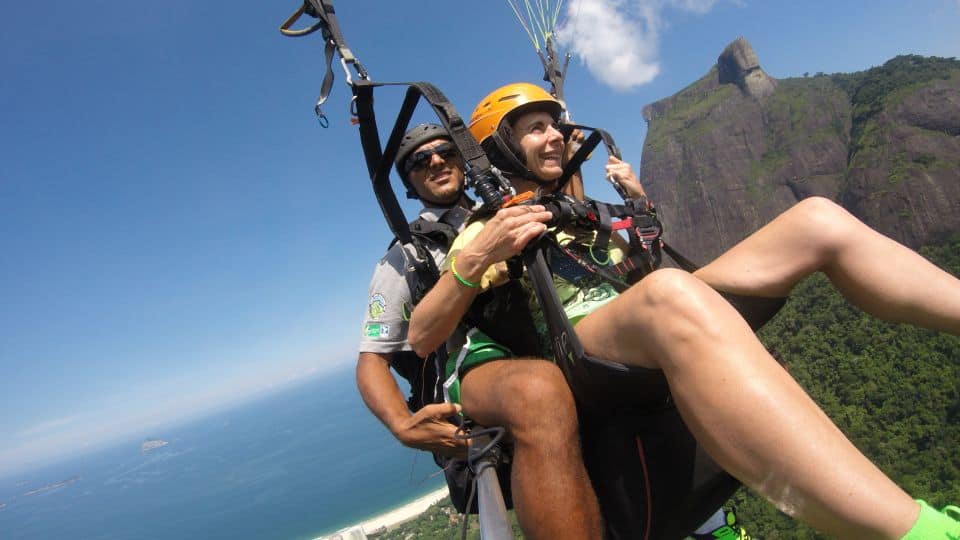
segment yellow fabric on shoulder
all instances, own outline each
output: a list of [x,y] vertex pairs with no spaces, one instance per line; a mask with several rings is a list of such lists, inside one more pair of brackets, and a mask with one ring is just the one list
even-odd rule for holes
[[[462,251],[463,247],[478,235],[485,225],[487,220],[478,220],[467,225],[463,231],[455,238],[448,253],[441,266],[441,272],[446,272],[450,271],[450,265],[452,260]],[[486,269],[481,277],[479,284],[481,290],[488,290],[499,272],[491,266]]]

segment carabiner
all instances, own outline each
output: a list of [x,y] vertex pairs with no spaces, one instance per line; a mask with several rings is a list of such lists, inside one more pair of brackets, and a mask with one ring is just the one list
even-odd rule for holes
[[315,107],[315,113],[317,117],[318,122],[322,128],[329,128],[329,121],[325,114],[322,112],[319,102]]
[[343,70],[345,74],[345,81],[349,86],[353,87],[353,82],[351,76],[350,70],[347,66],[347,60],[341,56],[341,63]]

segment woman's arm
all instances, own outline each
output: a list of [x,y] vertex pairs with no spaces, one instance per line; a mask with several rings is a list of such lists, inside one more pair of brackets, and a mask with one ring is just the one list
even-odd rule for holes
[[[503,282],[506,276],[505,270],[500,263],[519,253],[527,244],[546,230],[546,223],[553,216],[539,205],[513,207],[501,210],[483,226],[479,232],[459,249],[458,245],[470,231],[470,227],[455,241],[445,265],[450,270],[443,273],[437,283],[415,308],[410,321],[407,341],[418,355],[425,356],[439,347],[452,333],[478,293],[490,286],[495,286]],[[461,280],[477,286],[472,287],[457,279],[454,274],[454,269]]]

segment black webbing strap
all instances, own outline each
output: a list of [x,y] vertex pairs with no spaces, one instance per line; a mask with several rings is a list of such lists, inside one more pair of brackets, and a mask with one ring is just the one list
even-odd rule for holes
[[[437,271],[434,261],[421,242],[415,241],[389,178],[401,141],[420,99],[424,99],[435,112],[462,156],[468,173],[475,177],[486,178],[493,175],[490,163],[486,155],[468,131],[464,122],[448,99],[432,84],[424,82],[398,83],[375,83],[368,80],[360,80],[352,84],[354,96],[353,105],[360,131],[360,136],[366,164],[376,198],[389,227],[401,245],[408,274],[416,275],[418,284],[410,289],[415,298],[421,296],[436,281]],[[408,86],[407,91],[393,127],[385,145],[382,150],[373,107],[373,90],[379,86]],[[502,196],[495,192],[497,202],[502,201]]]
[[[389,181],[389,175],[402,138],[407,129],[415,109],[421,98],[432,108],[458,150],[465,164],[468,185],[476,189],[479,182],[494,181],[494,187],[487,197],[480,195],[486,205],[492,201],[499,203],[508,191],[501,178],[492,166],[484,151],[469,132],[465,123],[451,103],[434,85],[424,82],[378,83],[357,80],[354,84],[354,105],[360,130],[361,142],[375,193],[391,229],[401,242],[405,241],[400,230],[406,228],[407,220],[403,218],[398,201]],[[377,86],[408,86],[407,91],[391,133],[382,152],[373,112],[373,89]]]
[[[577,172],[599,143],[603,142],[609,155],[621,159],[621,153],[612,136],[604,130],[583,125],[569,124],[564,127],[591,131],[590,135],[582,142],[580,147],[565,166],[563,173],[557,181],[557,191],[561,191],[568,182],[573,174]],[[614,182],[614,187],[623,199],[629,199],[628,195],[618,183]]]
[[562,103],[564,99],[564,85],[566,72],[571,55],[567,52],[564,56],[563,66],[560,67],[553,45],[553,38],[547,38],[544,49],[546,53],[538,49],[537,54],[544,69],[544,73],[543,80],[551,84],[551,94]]
[[368,75],[363,67],[347,45],[337,20],[335,8],[330,0],[305,0],[304,10],[307,14],[317,18],[325,23],[324,34],[325,40],[333,43],[344,62],[354,66],[360,78],[367,79]]
[[688,272],[692,273],[699,269],[700,266],[683,256],[665,242],[661,240],[661,246],[664,252],[666,252],[678,265],[682,269]]
[[[315,107],[315,112],[322,127],[326,128],[329,124],[321,109],[328,97],[335,77],[332,68],[332,62],[334,51],[339,54],[348,80],[352,85],[347,64],[352,65],[360,80],[368,80],[369,77],[365,69],[347,45],[339,26],[336,16],[335,9],[330,0],[304,0],[303,5],[297,10],[281,25],[280,30],[283,35],[290,37],[301,37],[311,34],[317,30],[321,30],[325,44],[325,59],[326,71],[321,85],[321,89]],[[318,21],[311,26],[301,29],[291,29],[291,26],[304,14],[315,17]]]
[[597,233],[594,241],[594,245],[605,253],[608,252],[608,246],[611,238],[612,230],[612,220],[609,206],[601,203],[595,205],[599,220],[597,227]]
[[544,316],[550,337],[555,359],[569,381],[574,379],[573,369],[584,356],[584,350],[566,315],[562,304],[553,285],[552,275],[544,256],[545,246],[543,238],[530,244],[521,254],[536,297]]

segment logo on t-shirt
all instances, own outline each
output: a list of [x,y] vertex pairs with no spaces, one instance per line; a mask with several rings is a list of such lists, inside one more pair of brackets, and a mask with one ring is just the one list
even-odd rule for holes
[[369,315],[371,319],[377,319],[386,311],[386,302],[384,296],[380,293],[374,293],[370,298],[368,308]]
[[381,323],[367,323],[364,328],[364,333],[365,337],[375,339],[384,339],[389,337],[390,333],[390,325]]

